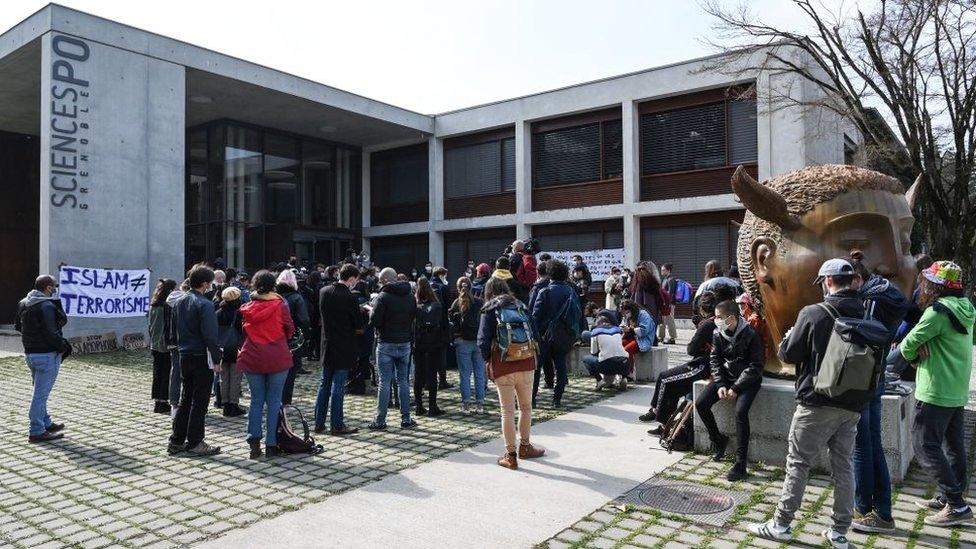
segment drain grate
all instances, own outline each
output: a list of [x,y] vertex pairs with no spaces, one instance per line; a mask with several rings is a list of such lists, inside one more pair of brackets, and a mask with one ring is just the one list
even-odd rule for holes
[[721,527],[732,514],[736,505],[747,500],[747,493],[721,490],[698,484],[658,478],[652,478],[639,485],[619,498],[616,502],[640,508],[649,508],[667,513],[686,515],[691,520]]

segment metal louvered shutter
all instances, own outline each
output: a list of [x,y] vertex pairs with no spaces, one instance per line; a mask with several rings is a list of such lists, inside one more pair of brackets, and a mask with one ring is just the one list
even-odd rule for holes
[[745,99],[729,102],[729,146],[730,164],[734,165],[757,162],[758,153],[757,105],[755,99]]
[[454,198],[480,195],[500,192],[502,171],[499,141],[488,142],[450,149],[445,152],[445,191],[447,198]]
[[448,279],[452,286],[454,281],[463,274],[466,265],[467,257],[467,243],[464,241],[450,241],[445,243],[445,262],[444,267],[448,269]]
[[725,119],[725,103],[717,103],[661,112],[643,114],[640,118],[641,148],[641,165],[643,174],[665,173],[692,170],[726,165],[725,142],[726,138]]
[[600,124],[588,125],[537,133],[533,135],[532,145],[535,186],[543,186],[600,180]]
[[501,186],[503,191],[511,191],[516,189],[516,146],[514,137],[501,141],[502,153],[502,184]]
[[702,281],[705,262],[717,258],[726,269],[729,256],[727,225],[721,224],[692,226],[648,228],[642,230],[642,259],[653,261],[659,267],[665,263],[672,263],[675,276],[697,287]]
[[622,177],[623,167],[623,161],[622,154],[623,150],[622,129],[622,120],[603,121],[603,179],[609,179]]
[[546,251],[585,251],[599,249],[603,248],[603,234],[600,232],[580,232],[582,233],[565,234],[542,236],[538,237],[542,249]]

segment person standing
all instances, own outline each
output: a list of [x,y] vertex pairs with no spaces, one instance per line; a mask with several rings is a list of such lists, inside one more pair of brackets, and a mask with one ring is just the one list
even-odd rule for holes
[[[530,438],[532,415],[531,394],[536,358],[531,356],[520,360],[507,360],[499,346],[499,331],[503,329],[510,332],[515,329],[524,330],[530,340],[535,339],[532,327],[533,322],[521,303],[512,295],[508,284],[504,279],[494,278],[488,282],[485,291],[486,303],[482,309],[478,335],[478,346],[488,370],[488,377],[494,380],[497,388],[501,410],[501,429],[507,452],[495,462],[500,466],[513,470],[518,469],[518,459],[534,459],[544,455],[546,450],[531,445]],[[518,432],[519,442],[516,446],[516,430],[515,413],[516,405],[519,411]],[[518,326],[511,322],[499,323],[501,316],[511,320],[519,320]],[[564,263],[563,268],[563,272],[567,271]]]
[[171,349],[171,366],[169,385],[169,401],[171,409],[171,417],[175,418],[178,408],[181,394],[182,380],[178,339],[175,322],[173,320],[173,311],[177,303],[190,294],[189,278],[186,278],[178,288],[172,291],[166,299],[166,303],[170,311],[170,322],[166,333],[167,343]]
[[[415,370],[414,389],[416,412],[420,416],[429,414],[432,418],[446,413],[438,407],[436,402],[438,386],[437,377],[449,336],[447,324],[443,312],[443,306],[439,301],[430,283],[424,276],[417,281],[416,297],[417,307],[414,334],[414,355]],[[423,388],[427,386],[429,410],[423,407]]]
[[349,427],[345,424],[343,410],[345,386],[349,371],[357,367],[359,360],[359,345],[358,336],[362,334],[365,327],[358,300],[351,290],[359,283],[360,270],[354,265],[348,262],[340,269],[338,282],[321,289],[319,299],[319,308],[322,321],[321,345],[322,349],[322,376],[315,407],[315,432],[320,433],[325,431],[326,414],[330,414],[330,435],[343,436],[356,433],[359,429]]
[[[450,285],[447,279],[448,270],[441,266],[437,266],[433,271],[433,278],[430,280],[432,288],[441,306],[444,325],[446,328],[449,324],[448,311],[448,304],[450,301]],[[439,388],[445,390],[455,387],[447,381],[446,373],[448,364],[447,353],[449,351],[450,343],[442,347],[442,351],[445,355],[441,357],[438,368]]]
[[[545,388],[550,389],[554,388],[555,372],[553,363],[550,356],[540,353],[537,357],[537,368],[534,375],[533,388],[533,406],[535,406],[540,383],[540,380],[544,378]],[[533,311],[535,303],[541,290],[550,284],[549,269],[552,263],[551,257],[540,262],[537,267],[538,277],[529,294],[529,301],[527,304],[527,311]],[[548,256],[548,254],[541,254],[540,259],[544,256]]]
[[388,267],[381,270],[379,276],[380,289],[370,314],[370,321],[376,333],[377,340],[376,361],[379,372],[379,379],[376,418],[366,427],[371,430],[383,430],[387,428],[386,419],[387,411],[392,394],[392,386],[395,378],[398,391],[402,428],[412,428],[418,425],[410,416],[410,388],[409,381],[411,348],[414,321],[417,309],[409,281],[400,281],[394,269]]
[[169,392],[170,374],[172,367],[171,346],[167,338],[167,334],[171,323],[171,310],[166,304],[166,299],[176,287],[176,282],[170,279],[160,278],[151,296],[148,323],[148,331],[153,362],[153,369],[151,397],[154,402],[154,413],[170,414]]
[[[658,340],[666,344],[674,344],[676,339],[676,325],[674,317],[674,299],[677,280],[673,274],[673,267],[671,263],[664,263],[661,268],[661,287],[668,296],[669,308],[668,314],[662,314],[662,320],[658,327],[658,331],[657,336]],[[664,338],[667,334],[667,339]]]
[[[567,323],[567,327],[574,328],[570,323],[576,322],[575,329],[576,333],[581,332],[578,318],[558,318],[560,312],[566,309],[565,304],[570,300],[576,300],[576,306],[581,310],[580,304],[573,289],[567,282],[569,273],[567,265],[560,261],[551,261],[548,268],[550,280],[549,285],[539,291],[531,313],[536,326],[540,333],[545,333],[551,325],[557,322]],[[556,380],[553,392],[553,408],[561,408],[561,399],[568,381],[567,360],[568,350],[556,348],[552,343],[543,341],[541,345],[543,360],[551,359],[554,366]]]
[[[460,277],[457,282],[458,297],[451,305],[449,315],[460,378],[460,391],[462,399],[462,414],[484,413],[485,390],[486,386],[485,369],[477,344],[477,337],[480,324],[480,311],[484,303],[481,299],[472,295],[470,278]],[[471,378],[473,374],[475,385],[475,398],[473,402],[471,396]]]
[[918,503],[922,507],[939,511],[924,518],[926,524],[944,526],[971,523],[974,514],[964,499],[968,486],[967,463],[967,446],[965,440],[965,407],[968,402],[973,356],[973,329],[976,312],[970,300],[965,297],[960,266],[950,261],[938,261],[922,272],[919,288],[919,305],[923,312],[918,322],[901,342],[901,354],[916,370],[916,410],[913,431],[916,456],[936,479],[939,492],[933,499]]
[[720,432],[711,409],[720,400],[735,401],[736,448],[734,465],[726,476],[729,481],[743,480],[747,475],[748,444],[750,436],[749,412],[761,386],[764,361],[764,350],[761,337],[740,315],[738,305],[730,300],[719,303],[715,308],[714,329],[710,359],[711,381],[699,395],[695,402],[696,411],[706,428],[715,451],[713,461],[722,461],[730,438]]
[[797,405],[790,428],[786,469],[782,493],[773,518],[766,522],[746,526],[753,535],[776,541],[788,541],[791,537],[790,526],[802,501],[811,466],[823,448],[827,448],[834,485],[832,527],[823,531],[822,535],[836,549],[846,549],[848,545],[847,532],[851,524],[855,487],[852,458],[857,426],[864,405],[840,403],[814,391],[815,382],[834,327],[834,317],[863,318],[864,310],[853,266],[845,259],[826,260],[820,267],[815,284],[820,285],[825,295],[823,304],[809,305],[800,310],[796,322],[782,342],[778,354],[779,360],[796,365],[797,378],[795,383]]
[[251,300],[240,308],[239,320],[244,338],[237,360],[237,368],[245,373],[250,390],[251,398],[248,414],[247,441],[250,448],[250,459],[261,458],[262,421],[266,415],[265,453],[269,458],[281,454],[277,441],[277,426],[282,403],[282,393],[289,370],[292,366],[292,354],[288,347],[288,341],[295,329],[290,310],[283,298],[274,291],[276,279],[270,271],[262,270],[255,273],[252,282],[254,292]]
[[584,261],[582,255],[573,255],[573,271],[581,271],[582,273],[581,278],[587,291],[592,284],[592,275],[588,267]]
[[220,395],[223,409],[222,413],[226,417],[235,417],[243,415],[247,412],[239,404],[243,373],[237,366],[237,355],[243,340],[239,310],[242,306],[240,289],[229,285],[221,292],[217,315],[219,342],[222,349]]
[[[651,265],[642,263],[637,266],[631,286],[632,300],[649,313],[655,326],[660,326],[665,313],[670,314],[670,299],[657,276],[656,268]],[[661,330],[655,330],[654,337]]]
[[167,450],[171,456],[185,451],[191,455],[208,456],[220,453],[219,447],[209,445],[204,441],[206,412],[215,371],[219,372],[221,355],[218,339],[218,326],[213,303],[204,296],[214,279],[213,271],[208,267],[199,265],[189,270],[189,294],[178,301],[173,311],[181,366],[182,390],[180,404],[173,422],[173,430]]
[[[289,269],[285,269],[278,275],[275,290],[287,303],[295,328],[295,332],[307,336],[308,332],[310,319],[304,298],[297,292],[298,286],[296,277],[293,271]],[[293,362],[293,367],[289,370],[282,394],[282,404],[292,404],[294,385],[297,374],[308,373],[302,366],[302,355],[310,337],[305,337],[305,344],[292,350]]]
[[307,276],[304,281],[299,279],[299,292],[305,300],[310,319],[309,334],[311,340],[307,346],[307,356],[310,361],[317,361],[321,360],[321,346],[319,342],[315,340],[321,332],[321,317],[319,309],[319,298],[321,290],[324,286],[321,281],[321,275],[317,270],[313,270]]
[[476,269],[476,275],[472,282],[472,296],[482,298],[485,286],[491,275],[491,266],[486,263],[480,263]]
[[26,362],[31,373],[33,388],[33,394],[28,414],[30,423],[28,440],[32,443],[52,441],[63,437],[64,423],[54,423],[48,412],[48,399],[55,383],[63,360],[71,354],[71,346],[62,334],[62,328],[68,322],[57,293],[58,284],[51,275],[41,275],[36,279],[34,287],[18,305],[16,329],[21,333]]

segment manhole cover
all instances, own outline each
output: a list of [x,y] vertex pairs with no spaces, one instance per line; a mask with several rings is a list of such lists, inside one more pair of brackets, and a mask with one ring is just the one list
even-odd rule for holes
[[733,499],[727,495],[707,486],[684,484],[671,484],[647,487],[639,490],[636,495],[643,504],[671,513],[701,515],[719,513],[730,509],[734,504]]

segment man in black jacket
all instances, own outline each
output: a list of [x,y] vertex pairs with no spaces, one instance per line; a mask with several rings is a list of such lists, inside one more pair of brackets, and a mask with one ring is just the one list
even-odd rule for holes
[[[451,286],[447,279],[448,271],[445,267],[439,266],[432,270],[433,277],[430,282],[433,289],[441,306],[444,326],[449,324],[448,312],[451,302],[450,298]],[[448,362],[448,354],[454,355],[453,350],[449,345],[443,348],[440,364],[438,371],[439,383],[439,389],[444,390],[455,387],[447,381],[446,374]],[[448,353],[449,348],[451,352]]]
[[30,424],[29,443],[44,442],[62,438],[64,424],[53,422],[48,414],[47,405],[48,398],[58,375],[62,359],[68,356],[71,351],[70,345],[62,335],[62,327],[68,322],[61,306],[60,299],[56,296],[57,284],[49,274],[37,277],[34,288],[18,305],[16,328],[21,332],[26,361],[31,372],[34,388],[29,413]]
[[370,322],[374,327],[378,341],[377,348],[377,363],[380,379],[378,389],[377,414],[375,420],[367,427],[372,430],[385,430],[387,410],[391,396],[392,383],[395,376],[398,390],[401,415],[401,428],[411,428],[417,425],[410,417],[410,389],[409,378],[411,347],[414,320],[416,315],[417,307],[409,282],[398,281],[396,271],[391,268],[385,268],[380,273],[379,279],[381,286],[370,316]]
[[697,398],[695,404],[697,413],[708,431],[710,439],[715,449],[714,460],[719,461],[724,457],[729,438],[718,430],[711,408],[720,400],[735,401],[736,445],[735,462],[727,477],[731,481],[741,480],[747,476],[746,467],[750,434],[749,411],[761,385],[764,360],[764,351],[761,337],[740,315],[738,305],[732,300],[720,302],[715,308],[714,331],[710,357],[711,381]]
[[860,281],[852,265],[845,259],[832,259],[823,263],[814,284],[822,285],[825,295],[823,304],[808,305],[799,311],[795,325],[784,336],[778,355],[783,362],[795,365],[797,374],[795,389],[797,405],[790,429],[786,470],[783,491],[773,518],[765,523],[748,525],[754,535],[778,541],[787,541],[791,538],[790,525],[802,501],[811,465],[823,448],[827,448],[834,482],[832,528],[821,533],[836,547],[847,547],[846,533],[851,525],[855,486],[852,461],[857,426],[863,406],[833,402],[828,396],[814,392],[815,381],[834,326],[833,311],[840,317],[863,318],[865,312],[859,291]]
[[357,367],[359,355],[358,335],[362,333],[364,324],[358,301],[351,290],[358,284],[360,271],[355,265],[348,263],[342,266],[339,273],[340,281],[322,288],[319,298],[319,308],[322,320],[321,344],[323,372],[315,407],[315,433],[324,432],[327,409],[330,416],[330,435],[341,436],[357,433],[358,429],[349,427],[344,423],[343,406],[346,379],[350,370]]

